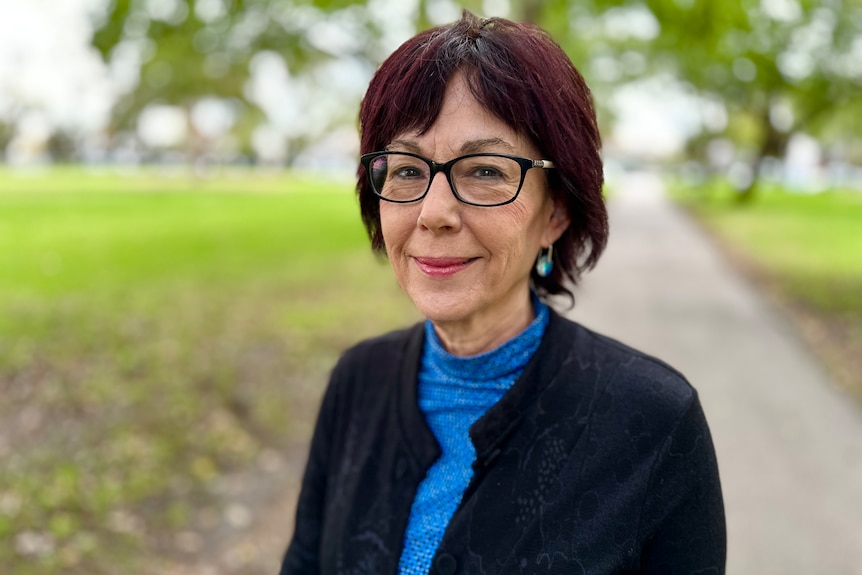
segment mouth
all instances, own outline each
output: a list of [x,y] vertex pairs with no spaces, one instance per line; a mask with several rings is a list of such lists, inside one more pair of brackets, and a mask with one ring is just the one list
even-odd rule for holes
[[430,277],[448,277],[456,274],[470,266],[470,265],[479,258],[444,258],[422,257],[413,257],[414,261],[421,272]]

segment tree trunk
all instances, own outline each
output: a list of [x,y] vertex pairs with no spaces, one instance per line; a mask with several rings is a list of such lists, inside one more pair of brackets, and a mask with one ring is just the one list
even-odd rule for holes
[[760,155],[759,154],[752,167],[752,176],[750,181],[746,187],[739,191],[736,197],[737,204],[742,205],[746,205],[752,202],[755,197],[760,178],[760,172],[766,156]]
[[784,155],[791,132],[783,132],[776,129],[769,118],[769,110],[768,105],[762,116],[764,135],[752,167],[752,175],[751,180],[745,188],[741,190],[737,196],[737,203],[743,205],[750,203],[755,197],[761,178],[762,168],[767,158],[771,157],[780,158]]

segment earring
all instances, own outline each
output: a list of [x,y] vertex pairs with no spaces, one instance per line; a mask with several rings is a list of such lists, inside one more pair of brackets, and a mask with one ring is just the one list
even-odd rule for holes
[[550,245],[545,253],[540,252],[535,266],[536,272],[540,277],[548,277],[553,269],[553,245]]

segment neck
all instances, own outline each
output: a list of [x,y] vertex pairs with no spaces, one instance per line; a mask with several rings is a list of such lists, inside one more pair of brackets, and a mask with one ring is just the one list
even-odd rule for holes
[[450,354],[463,357],[476,355],[493,350],[516,336],[529,326],[535,316],[531,299],[529,295],[525,298],[519,299],[516,305],[508,307],[503,314],[498,314],[493,317],[470,318],[466,320],[454,322],[433,322],[435,330],[443,346]]

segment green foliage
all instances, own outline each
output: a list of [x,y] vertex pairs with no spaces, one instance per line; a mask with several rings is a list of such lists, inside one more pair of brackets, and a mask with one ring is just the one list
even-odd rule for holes
[[849,102],[853,93],[859,90],[858,78],[846,64],[853,59],[854,45],[862,35],[862,23],[854,15],[860,8],[851,4],[831,2],[797,2],[784,4],[752,2],[724,2],[660,0],[647,0],[647,4],[661,25],[661,33],[648,47],[652,54],[671,64],[678,76],[703,93],[722,100],[731,112],[748,112],[764,120],[764,130],[770,127],[770,110],[777,104],[789,104],[794,115],[788,126],[778,128],[789,133],[802,128],[811,129],[814,117],[828,115],[836,103]]
[[188,527],[224,474],[251,463],[266,449],[280,449],[306,440],[325,377],[340,350],[356,340],[414,320],[417,316],[386,268],[370,254],[349,182],[235,171],[216,180],[193,179],[187,174],[104,175],[68,169],[24,178],[0,171],[0,379],[3,465],[0,471],[0,563],[15,573],[62,573],[144,572],[155,542]]
[[[547,29],[586,74],[602,107],[615,88],[630,81],[657,76],[674,78],[695,93],[723,106],[731,119],[725,127],[710,127],[710,136],[726,136],[737,142],[757,164],[765,156],[782,156],[789,135],[800,130],[833,138],[853,138],[859,131],[859,69],[855,50],[862,36],[862,7],[857,2],[826,1],[772,2],[716,0],[590,0],[585,2],[520,0],[511,4],[512,17],[534,21]],[[281,55],[292,73],[301,73],[332,57],[350,55],[374,67],[386,54],[381,52],[382,22],[365,4],[349,0],[311,1],[251,0],[228,2],[222,15],[206,16],[192,0],[179,1],[174,15],[154,15],[143,0],[114,0],[92,41],[107,59],[120,44],[147,43],[141,83],[117,106],[117,129],[129,128],[143,107],[157,100],[187,107],[202,96],[213,95],[245,103],[245,108],[255,108],[242,89],[249,75],[248,64],[255,53],[265,49]],[[351,22],[343,31],[357,39],[347,54],[329,54],[319,41],[318,22]],[[415,13],[415,28],[429,27],[431,3],[421,0]],[[482,3],[472,0],[462,6],[481,14]]]
[[319,0],[303,2],[284,2],[280,0],[227,0],[205,5],[222,7],[213,11],[201,8],[205,3],[189,0],[180,0],[175,3],[173,12],[165,14],[152,9],[154,4],[145,0],[113,0],[98,23],[91,42],[108,62],[124,49],[139,52],[142,58],[139,81],[115,106],[112,132],[134,129],[138,116],[145,107],[154,103],[165,103],[189,109],[203,97],[215,97],[241,104],[243,114],[255,114],[256,104],[248,98],[245,85],[250,76],[249,64],[256,53],[266,50],[281,56],[292,74],[299,74],[333,57],[315,36],[321,24],[339,14],[343,19],[354,23],[353,30],[368,31],[366,39],[357,39],[358,50],[353,56],[368,60],[377,48],[373,16],[348,0]]
[[94,34],[92,41],[93,46],[100,52],[103,58],[107,60],[112,49],[121,41],[123,37],[126,20],[130,14],[133,0],[111,0],[106,9],[105,17],[101,22]]

